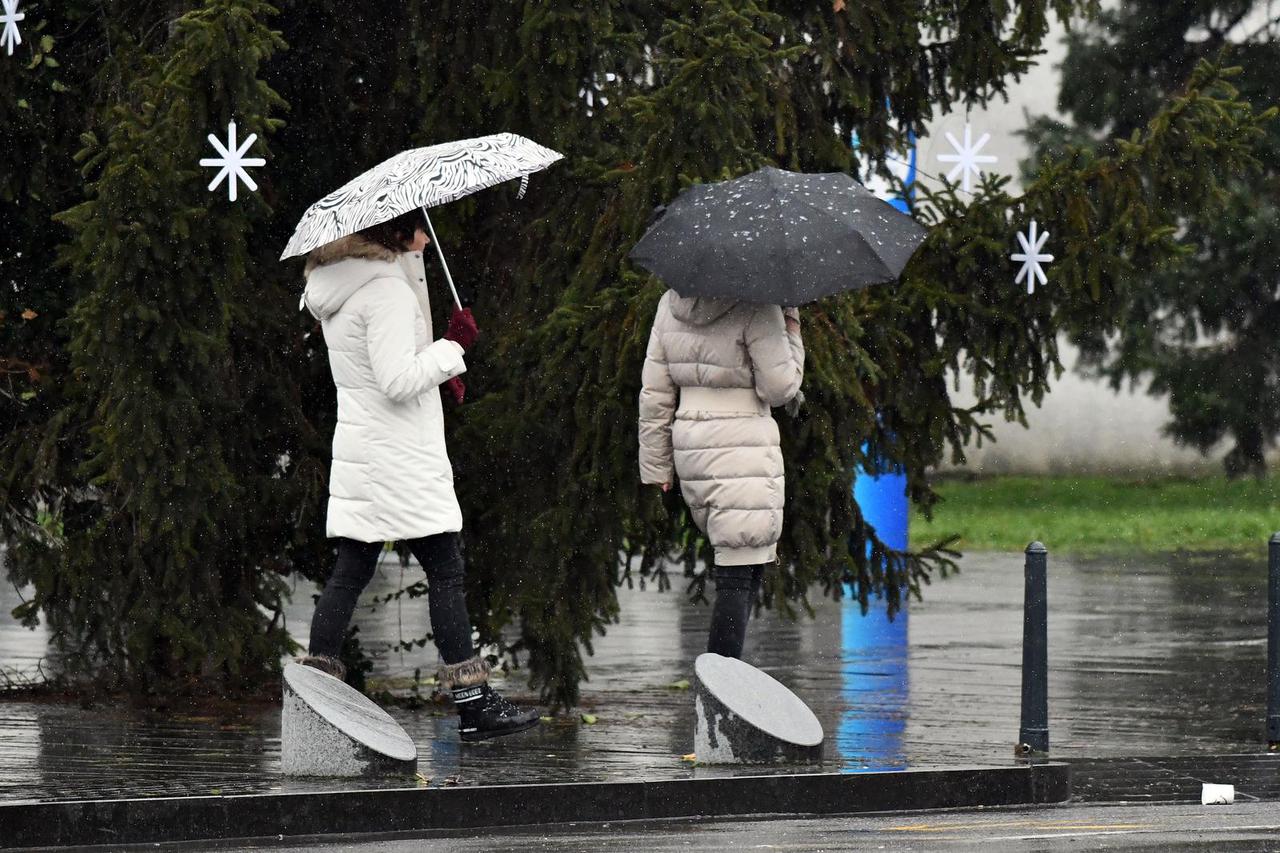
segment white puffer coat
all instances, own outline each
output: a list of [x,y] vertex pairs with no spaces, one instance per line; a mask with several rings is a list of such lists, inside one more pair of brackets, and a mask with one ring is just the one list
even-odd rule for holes
[[338,418],[334,436],[326,535],[370,542],[399,540],[461,530],[462,517],[454,491],[452,469],[446,448],[439,385],[465,371],[462,347],[451,341],[433,339],[421,253],[396,253],[354,235],[323,246],[309,255],[303,303],[321,323],[337,393]]
[[651,484],[673,483],[673,470],[695,522],[714,546],[716,563],[721,566],[759,564],[774,560],[782,528],[785,487],[778,428],[769,407],[784,405],[798,394],[803,376],[804,350],[800,334],[787,331],[781,307],[703,298],[684,298],[669,290],[661,299],[650,336],[639,403],[639,452],[642,483]]

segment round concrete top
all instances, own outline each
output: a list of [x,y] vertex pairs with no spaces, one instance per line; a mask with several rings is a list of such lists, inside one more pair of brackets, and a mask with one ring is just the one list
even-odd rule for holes
[[731,711],[754,727],[779,740],[800,746],[815,746],[821,743],[824,737],[820,722],[806,704],[785,686],[764,672],[740,660],[711,653],[703,653],[695,660],[695,675],[702,686]]
[[321,717],[351,739],[377,752],[397,760],[410,761],[417,757],[416,746],[404,730],[388,713],[362,694],[341,680],[310,666],[290,663],[285,666],[283,676],[289,688]]

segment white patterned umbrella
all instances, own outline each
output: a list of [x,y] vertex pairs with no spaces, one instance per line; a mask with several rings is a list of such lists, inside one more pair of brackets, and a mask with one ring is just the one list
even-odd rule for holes
[[[522,193],[528,176],[562,159],[563,155],[516,134],[503,133],[404,151],[376,166],[310,206],[302,217],[280,259],[302,255],[320,246],[413,210],[441,205],[509,180],[522,179]],[[460,301],[428,215],[427,222],[456,302]]]

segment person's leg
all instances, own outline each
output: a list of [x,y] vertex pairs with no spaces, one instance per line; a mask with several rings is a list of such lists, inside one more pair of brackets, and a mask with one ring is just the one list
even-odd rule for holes
[[461,553],[460,536],[455,533],[445,533],[408,541],[409,547],[424,569],[428,580],[429,610],[435,644],[444,663],[437,676],[441,687],[451,692],[459,714],[459,732],[463,741],[477,741],[526,730],[538,724],[541,714],[535,709],[522,709],[505,699],[488,685],[489,667],[475,652],[471,638],[471,626],[465,599],[465,564]]
[[752,566],[751,593],[751,609],[754,609],[754,604],[759,598],[759,594],[762,586],[763,576],[766,567],[765,563]]
[[446,665],[459,664],[475,657],[471,626],[465,598],[465,565],[461,552],[459,534],[446,533],[408,541],[410,549],[426,573],[429,591],[429,614],[436,647]]
[[759,578],[762,567],[753,565],[735,566],[714,566],[713,571],[716,587],[707,651],[729,657],[740,658],[744,646],[748,619],[759,583]]
[[342,538],[338,540],[338,553],[336,565],[317,603],[311,626],[308,656],[301,661],[341,678],[345,676],[345,668],[338,660],[343,640],[358,598],[374,574],[383,543],[368,543]]

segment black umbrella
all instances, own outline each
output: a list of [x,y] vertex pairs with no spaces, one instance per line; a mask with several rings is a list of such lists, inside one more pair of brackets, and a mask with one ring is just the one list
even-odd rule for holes
[[801,305],[835,293],[895,280],[927,233],[924,227],[880,199],[845,173],[804,174],[768,167],[730,181],[693,186],[676,198],[632,250],[629,257],[681,295],[733,298],[754,303]]

